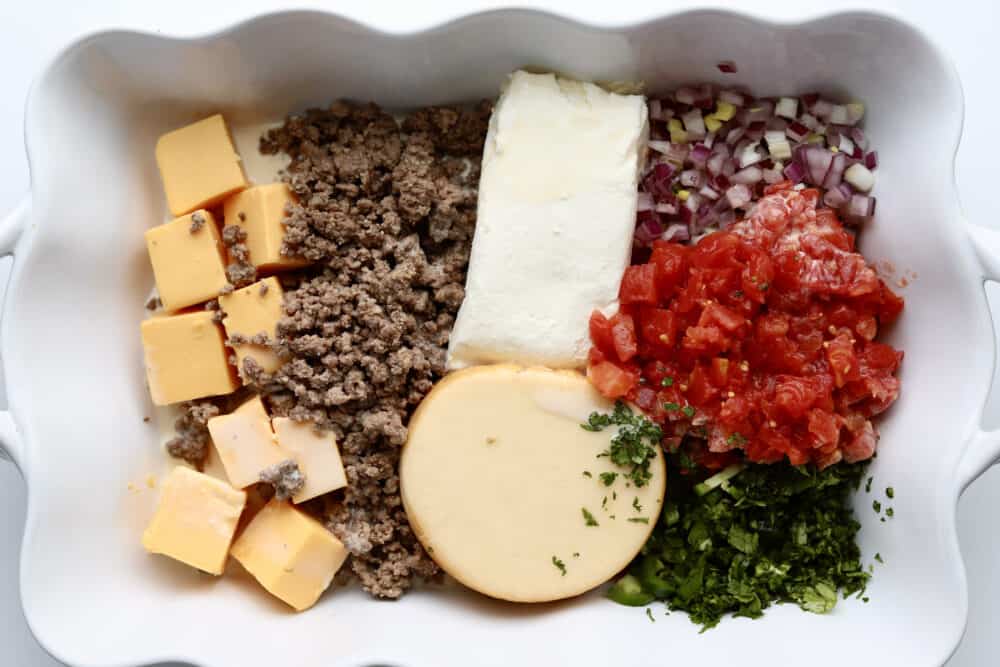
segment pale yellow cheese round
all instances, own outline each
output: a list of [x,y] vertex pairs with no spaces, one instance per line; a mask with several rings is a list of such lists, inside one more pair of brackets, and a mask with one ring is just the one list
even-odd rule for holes
[[[594,411],[609,412],[613,407],[577,372],[499,365],[472,368],[452,373],[427,396],[411,420],[400,466],[402,498],[414,531],[433,559],[451,576],[472,589],[496,598],[522,602],[550,601],[578,595],[605,582],[622,570],[640,550],[661,511],[667,476],[661,451],[651,463],[652,479],[639,489],[621,474],[609,487],[600,480],[600,472],[628,472],[599,455],[609,448],[614,428],[590,433],[579,426]],[[599,525],[588,526],[582,509],[586,508]]]

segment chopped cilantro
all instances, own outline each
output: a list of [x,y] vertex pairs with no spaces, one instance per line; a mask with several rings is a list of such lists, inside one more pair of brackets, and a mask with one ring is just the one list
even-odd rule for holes
[[650,466],[651,462],[656,456],[663,434],[660,427],[642,415],[636,415],[624,402],[617,402],[611,415],[595,413],[591,414],[587,423],[581,425],[585,430],[599,431],[610,425],[618,426],[618,432],[612,437],[610,448],[599,456],[606,456],[616,465],[629,468],[625,476],[639,487],[644,486],[652,477]]
[[632,506],[635,510],[637,512],[641,512],[642,510],[642,506],[639,502],[639,500],[638,496],[636,496],[633,501]]
[[893,517],[894,515],[894,509],[891,507],[887,507],[885,512],[888,517]]
[[680,404],[673,402],[667,402],[663,404],[664,409],[668,411],[676,411],[680,410]]
[[887,497],[891,499],[894,498],[894,488],[892,487],[887,487],[885,491]]
[[612,500],[616,500],[617,499],[617,495],[616,491],[613,491],[612,494]]
[[868,596],[865,596],[861,598],[864,603],[869,603],[870,599]]
[[560,570],[562,576],[566,576],[567,570],[564,562],[556,556],[554,554],[551,561],[556,568]]
[[877,500],[873,500],[872,506],[874,511],[877,513],[881,512],[882,507],[881,503]]
[[582,473],[584,477],[591,478],[593,477],[591,473],[590,472],[585,470],[583,473]]
[[646,610],[646,614],[649,619],[651,622],[655,622],[651,608],[647,607]]
[[600,473],[599,477],[602,483],[606,486],[611,486],[619,474],[615,472],[604,472]]
[[631,517],[627,519],[630,522],[648,524],[650,519],[647,517]]
[[879,552],[876,552],[875,557],[874,555],[875,560],[881,564],[884,564],[884,560]]
[[865,486],[865,491],[866,493],[870,493],[873,480],[873,477],[868,477]]
[[581,508],[582,514],[584,518],[586,526],[599,526],[599,524],[591,512],[585,508]]
[[602,500],[602,509],[605,509],[607,504],[607,496],[604,496]]
[[840,592],[843,596],[862,593],[871,575],[862,567],[856,536],[860,526],[846,500],[863,478],[866,464],[837,464],[822,470],[809,466],[750,464],[739,468],[723,482],[695,494],[694,487],[705,482],[700,474],[680,474],[675,456],[668,459],[670,484],[662,512],[650,539],[628,570],[629,604],[648,599],[664,600],[669,609],[683,611],[705,629],[715,626],[725,614],[757,618],[773,603],[792,602],[813,613],[826,613],[834,607]]
[[671,387],[674,383],[674,381],[672,377],[666,376],[668,377],[664,377],[661,381],[661,386],[664,387]]
[[688,418],[692,418],[695,414],[696,411],[694,407],[690,406],[685,406],[682,410],[683,414]]
[[579,552],[575,552],[571,555],[575,558],[577,558],[581,555],[580,554]]

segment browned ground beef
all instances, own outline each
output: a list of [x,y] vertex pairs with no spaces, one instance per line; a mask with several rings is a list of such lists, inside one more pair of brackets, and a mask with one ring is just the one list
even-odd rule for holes
[[329,109],[314,109],[288,120],[261,140],[263,153],[285,152],[291,157],[286,179],[300,203],[290,207],[283,252],[319,262],[321,267],[286,284],[285,317],[279,324],[277,345],[291,358],[272,378],[258,372],[253,383],[265,388],[273,412],[322,425],[337,434],[349,482],[344,498],[325,503],[327,524],[351,552],[351,568],[365,590],[377,597],[398,598],[418,578],[434,577],[439,571],[414,537],[400,502],[397,466],[409,416],[443,373],[448,337],[461,299],[475,220],[479,164],[490,111],[487,102],[472,108],[435,107],[418,111],[404,120],[402,126],[376,106],[336,103]]

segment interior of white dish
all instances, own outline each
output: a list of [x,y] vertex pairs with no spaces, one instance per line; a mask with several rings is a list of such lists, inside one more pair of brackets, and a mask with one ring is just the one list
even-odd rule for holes
[[[991,340],[988,313],[952,191],[951,162],[962,114],[961,90],[950,68],[922,36],[894,21],[868,15],[841,15],[798,26],[778,26],[729,14],[696,12],[624,29],[601,30],[530,12],[500,12],[465,19],[412,37],[382,34],[332,16],[298,12],[259,19],[220,35],[189,41],[126,33],[101,34],[72,48],[40,79],[29,104],[27,129],[33,176],[33,226],[9,298],[4,346],[13,410],[26,442],[22,465],[29,483],[30,509],[23,558],[22,594],[29,622],[43,644],[64,660],[81,665],[146,663],[178,657],[200,665],[263,664],[325,665],[342,664],[613,664],[697,660],[702,664],[876,664],[940,664],[959,640],[966,614],[965,580],[954,534],[955,470],[986,393],[991,368],[981,362]],[[356,590],[333,590],[310,612],[295,616],[250,583],[238,567],[219,581],[143,551],[138,540],[158,493],[145,482],[168,468],[154,428],[142,421],[152,410],[144,384],[137,322],[152,278],[141,234],[163,218],[164,202],[152,150],[157,135],[210,112],[221,111],[238,126],[345,97],[399,108],[495,96],[505,75],[521,66],[555,70],[590,80],[644,80],[651,92],[699,81],[746,85],[760,95],[815,91],[861,99],[867,104],[866,130],[879,153],[877,222],[864,232],[862,248],[871,260],[886,260],[917,278],[903,291],[908,308],[889,340],[906,351],[902,396],[884,421],[871,495],[857,494],[865,564],[881,553],[867,603],[848,599],[825,617],[787,606],[771,609],[763,620],[731,619],[704,635],[683,616],[653,605],[654,624],[639,610],[617,606],[596,593],[565,603],[530,607],[494,602],[452,587],[423,589],[394,604],[374,602]],[[894,507],[896,517],[882,524],[870,505],[875,497]],[[739,74],[723,75],[715,66],[721,59],[737,62]],[[897,497],[887,503],[882,491],[891,484]]]

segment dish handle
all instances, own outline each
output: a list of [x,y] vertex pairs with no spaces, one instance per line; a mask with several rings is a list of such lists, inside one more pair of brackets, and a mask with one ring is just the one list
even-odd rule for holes
[[[28,223],[31,207],[30,197],[25,196],[15,209],[0,221],[0,256],[14,255],[16,245]],[[21,439],[15,422],[9,410],[3,408],[0,412],[0,458],[12,461],[15,465],[19,465],[21,458]]]

